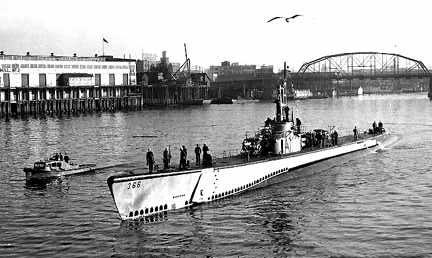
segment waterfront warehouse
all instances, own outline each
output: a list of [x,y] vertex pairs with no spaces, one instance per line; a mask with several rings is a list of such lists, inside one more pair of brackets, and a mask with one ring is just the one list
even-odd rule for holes
[[[0,88],[23,88],[67,86],[107,86],[132,85],[136,83],[136,60],[115,58],[111,56],[79,57],[74,54],[73,56],[56,56],[52,53],[50,56],[30,55],[6,55],[0,52]],[[8,99],[5,95],[5,91],[1,91],[0,101],[10,100],[11,102],[22,100],[24,96],[13,94]],[[34,100],[37,96],[30,95],[28,100]],[[47,98],[52,97],[48,94]]]
[[131,94],[136,86],[136,60],[117,58],[109,56],[80,57],[75,54],[71,56],[57,56],[52,53],[48,56],[34,55],[6,55],[0,50],[0,116],[32,114],[55,114],[98,111],[99,110],[116,110],[133,106],[140,106],[141,101]]

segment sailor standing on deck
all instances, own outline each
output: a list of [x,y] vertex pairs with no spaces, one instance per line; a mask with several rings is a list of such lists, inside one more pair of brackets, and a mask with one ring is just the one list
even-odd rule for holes
[[322,139],[322,135],[320,131],[317,131],[316,133],[316,137],[318,148],[321,148],[322,142],[321,144]]
[[149,168],[149,173],[152,173],[153,171],[154,161],[154,157],[153,153],[149,147],[147,154],[146,155],[146,161]]
[[168,169],[169,167],[169,165],[171,157],[170,150],[169,152],[168,148],[165,148],[164,152],[163,153],[163,157],[164,169]]
[[335,129],[333,134],[334,140],[334,145],[338,145],[338,134],[336,130]]
[[182,146],[180,149],[180,169],[184,169],[186,168],[187,158],[187,150],[185,146]]
[[357,140],[358,138],[358,131],[356,127],[356,125],[353,130],[354,138],[354,140]]
[[301,128],[301,121],[297,116],[296,121],[297,133],[300,134]]
[[285,115],[286,122],[287,121],[289,121],[289,112],[290,108],[286,105],[283,109],[284,109]]
[[196,164],[198,167],[201,163],[201,149],[197,143],[195,150],[196,160]]
[[207,153],[209,150],[208,146],[205,144],[203,144],[203,148],[202,149],[203,153]]
[[[209,149],[207,145],[205,144],[204,144],[202,149],[203,151],[203,161],[202,163],[203,167],[211,167],[212,165],[212,158],[210,152],[209,154]],[[249,156],[249,151],[248,154]]]

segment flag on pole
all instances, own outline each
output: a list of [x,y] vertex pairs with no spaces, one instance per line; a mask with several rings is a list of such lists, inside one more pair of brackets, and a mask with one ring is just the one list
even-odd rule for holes
[[103,42],[108,43],[108,41],[104,38],[103,37]]

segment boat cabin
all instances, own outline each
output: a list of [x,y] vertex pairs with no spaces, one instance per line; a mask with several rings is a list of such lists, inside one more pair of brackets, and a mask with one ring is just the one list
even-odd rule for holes
[[71,164],[62,160],[50,160],[46,161],[39,161],[34,163],[34,170],[37,171],[44,171],[48,172],[53,171],[68,170],[75,169],[79,166],[77,165]]
[[39,162],[35,162],[34,165],[34,169],[37,170],[44,170],[46,166],[46,163],[43,161],[37,161]]

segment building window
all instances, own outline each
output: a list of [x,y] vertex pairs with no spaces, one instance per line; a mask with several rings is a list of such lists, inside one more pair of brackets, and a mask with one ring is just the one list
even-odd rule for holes
[[96,65],[95,64],[94,69],[101,69],[101,66],[100,65]]
[[93,66],[91,65],[87,65],[87,69],[93,69]]
[[21,74],[22,87],[29,87],[29,74]]
[[20,68],[29,68],[29,64],[22,64],[21,63]]
[[95,85],[97,86],[101,86],[101,74],[95,74]]
[[80,69],[86,69],[86,66],[84,65],[80,65]]
[[59,64],[55,65],[55,68],[63,68],[63,65]]
[[70,65],[65,65],[63,66],[65,69],[69,69],[70,67]]
[[37,64],[30,64],[30,68],[37,68]]
[[72,69],[79,69],[79,65],[72,65]]
[[46,68],[46,65],[44,64],[38,64],[38,68]]
[[115,84],[115,74],[109,74],[109,84],[110,86],[114,86]]
[[48,64],[47,67],[49,68],[53,68],[56,67],[52,64]]
[[46,74],[39,74],[39,86],[41,87],[45,87],[46,85]]
[[123,74],[123,85],[128,85],[128,74]]
[[106,65],[102,65],[102,69],[107,69],[107,66]]
[[116,67],[114,65],[110,65],[109,68],[110,69],[114,69]]
[[10,86],[10,82],[9,73],[3,73],[3,81],[4,87],[9,88]]

